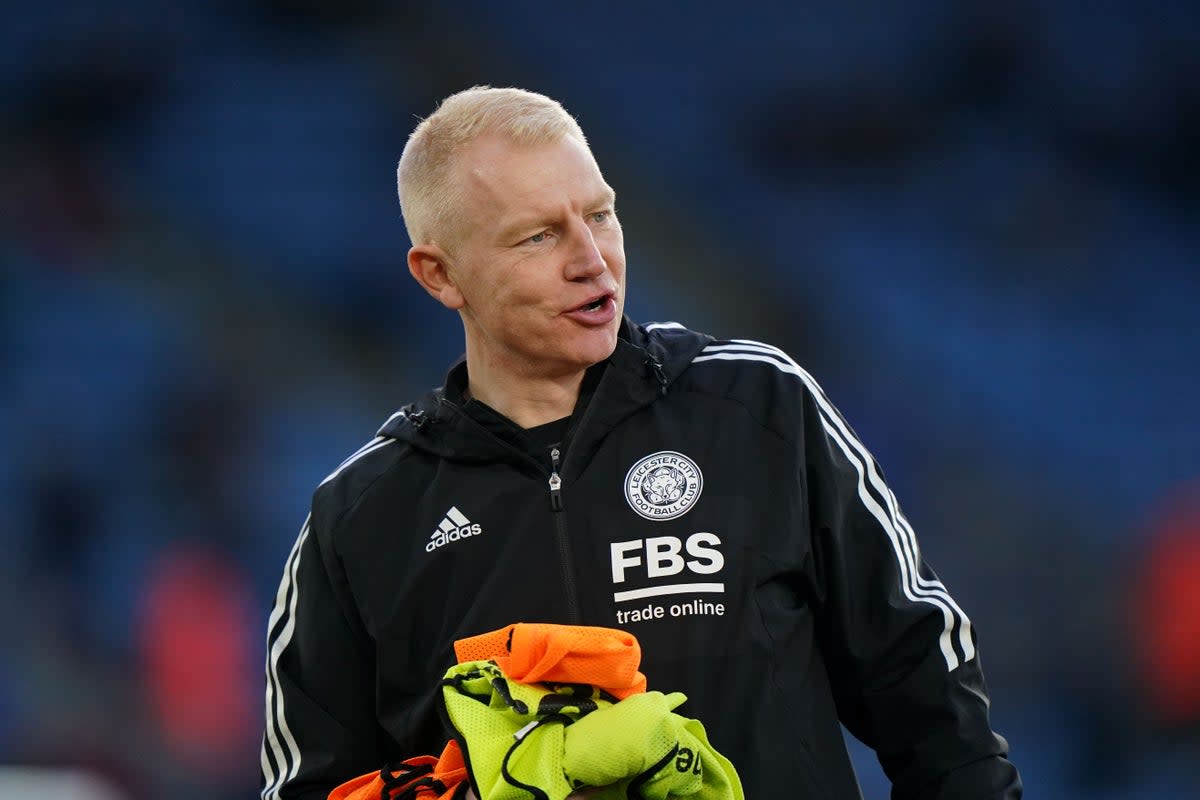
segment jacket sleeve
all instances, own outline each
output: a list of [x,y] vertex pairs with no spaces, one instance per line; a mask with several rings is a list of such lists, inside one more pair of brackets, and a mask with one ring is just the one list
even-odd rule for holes
[[814,382],[803,397],[804,464],[818,593],[818,629],[841,721],[856,737],[874,749],[893,786],[892,800],[966,798],[1016,800],[1022,792],[1019,774],[1007,759],[1008,743],[991,730],[988,715],[989,700],[981,668],[975,631],[971,622],[921,556],[915,535],[875,461]]
[[310,517],[303,527],[287,561],[268,624],[266,663],[265,729],[261,758],[263,800],[325,800],[332,789],[348,779],[380,767],[377,752],[377,725],[374,713],[374,672],[371,642],[348,599],[344,575],[315,528],[315,517]]

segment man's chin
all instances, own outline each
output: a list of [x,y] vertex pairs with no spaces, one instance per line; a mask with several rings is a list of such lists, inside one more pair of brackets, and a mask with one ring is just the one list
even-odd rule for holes
[[618,339],[616,327],[610,330],[606,328],[602,331],[597,331],[594,337],[595,341],[589,341],[582,349],[580,362],[585,364],[585,368],[608,359],[615,351]]

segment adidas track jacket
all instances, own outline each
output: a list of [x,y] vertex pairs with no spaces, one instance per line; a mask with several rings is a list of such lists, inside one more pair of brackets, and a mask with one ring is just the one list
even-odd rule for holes
[[264,799],[323,800],[338,783],[404,757],[439,752],[447,737],[437,711],[438,681],[454,660],[453,641],[521,620],[626,628],[639,638],[650,689],[681,690],[689,697],[681,712],[704,722],[714,746],[735,763],[749,799],[840,800],[861,797],[838,722],[876,751],[897,798],[1019,798],[1022,790],[1005,741],[991,730],[976,635],[970,620],[924,561],[914,534],[874,460],[810,375],[775,347],[743,340],[717,341],[673,323],[636,327],[627,322],[591,398],[576,411],[560,449],[532,453],[482,425],[462,408],[465,366],[453,368],[444,387],[400,411],[321,483],[289,558],[268,623],[265,736],[261,756]]

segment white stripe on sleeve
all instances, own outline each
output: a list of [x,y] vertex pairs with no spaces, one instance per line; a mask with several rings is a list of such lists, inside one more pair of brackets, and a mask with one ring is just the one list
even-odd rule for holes
[[[266,723],[263,747],[260,758],[265,780],[262,795],[263,800],[278,800],[283,783],[294,775],[299,765],[299,749],[287,723],[284,711],[284,698],[279,690],[278,663],[283,651],[290,642],[294,631],[295,613],[298,594],[296,580],[303,545],[310,531],[311,514],[305,521],[289,557],[276,597],[276,602],[268,621],[268,651],[266,669],[267,684],[265,705]],[[269,636],[286,612],[288,620],[273,640]],[[268,745],[278,768],[278,774],[271,768],[267,752]],[[290,761],[283,753],[286,744]]]
[[[765,363],[801,379],[817,401],[825,430],[846,456],[858,474],[858,492],[860,500],[886,533],[892,545],[901,577],[901,588],[910,600],[935,605],[942,613],[945,625],[938,644],[950,671],[961,663],[951,643],[957,619],[964,664],[975,657],[975,648],[970,636],[970,620],[949,594],[940,580],[927,579],[919,572],[919,552],[914,532],[899,510],[894,495],[885,483],[868,451],[851,431],[814,379],[784,352],[772,346],[749,340],[733,340],[734,344],[713,344],[705,348],[693,363],[715,360],[739,360]],[[878,499],[867,490],[868,481],[878,494]]]
[[[298,773],[301,759],[299,747],[289,727],[285,713],[285,700],[280,688],[278,665],[283,652],[291,642],[294,632],[299,589],[297,578],[303,545],[310,532],[311,514],[307,518],[289,555],[268,623],[265,706],[266,724],[260,760],[264,778],[262,800],[279,800],[282,787]],[[394,442],[391,438],[377,436],[353,453],[322,481],[320,486],[332,480],[357,460]],[[286,618],[283,627],[276,633],[275,628]],[[278,772],[271,764],[272,756]]]

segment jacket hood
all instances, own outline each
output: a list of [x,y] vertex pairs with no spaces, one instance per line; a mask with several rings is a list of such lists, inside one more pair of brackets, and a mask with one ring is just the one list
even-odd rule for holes
[[[615,351],[607,360],[607,367],[595,391],[586,414],[589,428],[601,435],[627,417],[665,395],[699,352],[713,340],[711,336],[690,330],[677,323],[634,324],[627,316],[622,322]],[[511,456],[511,450],[466,413],[462,408],[467,378],[467,364],[461,357],[448,371],[445,384],[399,410],[379,430],[377,436],[390,437],[441,457],[458,461],[490,461]]]

